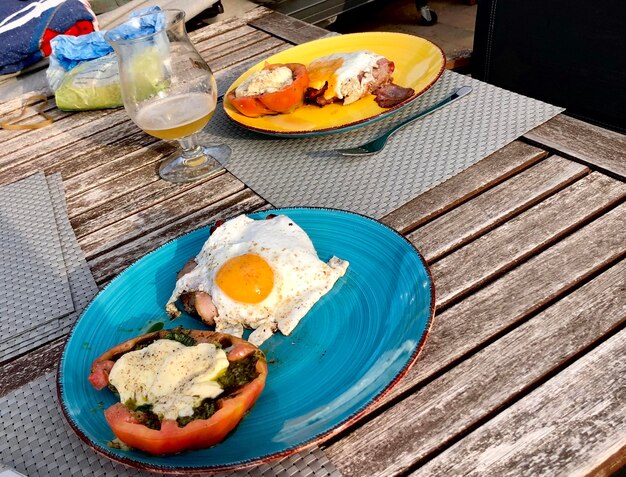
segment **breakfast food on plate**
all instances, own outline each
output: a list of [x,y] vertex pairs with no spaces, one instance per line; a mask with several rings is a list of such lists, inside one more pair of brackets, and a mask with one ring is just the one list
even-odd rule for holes
[[395,67],[393,62],[382,56],[368,51],[355,51],[357,52],[338,53],[316,59],[308,65],[309,85],[305,95],[305,103],[321,106],[335,102],[342,102],[344,106],[350,104],[370,94],[374,94],[376,103],[381,107],[388,108],[394,106],[411,97],[414,93],[414,89],[401,87],[392,83],[392,74]]
[[304,93],[308,85],[308,74],[304,65],[295,63],[287,64],[266,64],[264,68],[252,74],[236,88],[228,93],[227,97],[230,102],[241,114],[251,117],[257,117],[270,114],[287,113],[302,105],[304,100]]
[[319,259],[313,244],[305,231],[285,215],[270,216],[265,220],[257,220],[241,215],[218,226],[203,246],[201,251],[180,273],[174,290],[166,306],[167,312],[174,318],[181,313],[175,303],[180,298],[187,311],[198,313],[203,321],[215,327],[219,331],[242,337],[244,327],[254,329],[248,340],[258,346],[278,330],[288,336],[314,304],[333,287],[335,283],[347,271],[348,263],[334,256],[326,263]]
[[104,410],[105,417],[113,432],[121,444],[156,455],[177,453],[185,450],[206,448],[221,442],[236,426],[248,410],[252,408],[264,387],[268,370],[265,356],[258,348],[244,340],[221,333],[177,328],[143,335],[115,346],[96,359],[92,365],[89,381],[98,390],[110,386],[118,393],[121,401]]
[[299,63],[279,64],[266,64],[264,68],[251,74],[239,85],[228,93],[227,97],[232,106],[245,116],[254,117],[291,112],[304,103],[320,106],[338,102],[348,105],[370,94],[375,95],[375,101],[381,108],[390,108],[404,101],[414,95],[414,89],[394,85],[392,74],[395,67],[394,63],[383,56],[365,50],[352,52],[338,53],[313,60],[307,67]]

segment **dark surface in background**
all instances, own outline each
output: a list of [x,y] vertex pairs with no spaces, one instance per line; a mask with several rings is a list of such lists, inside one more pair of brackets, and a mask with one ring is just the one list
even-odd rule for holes
[[275,4],[272,8],[279,12],[310,23],[316,24],[333,18],[336,16],[375,1],[373,0],[284,0],[277,2],[271,2]]
[[622,0],[553,0],[549,2],[541,0],[507,1],[479,0],[473,55],[473,74],[476,78],[510,90],[566,108],[569,115],[626,133],[626,3]]

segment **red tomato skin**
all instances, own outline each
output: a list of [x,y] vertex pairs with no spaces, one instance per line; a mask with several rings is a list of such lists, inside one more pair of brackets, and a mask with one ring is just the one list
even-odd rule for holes
[[[136,421],[132,413],[121,403],[116,403],[104,411],[105,417],[116,437],[129,446],[154,455],[170,454],[193,449],[207,448],[220,442],[234,429],[244,416],[253,406],[264,388],[268,371],[267,363],[264,357],[257,360],[256,369],[259,374],[255,379],[229,395],[217,401],[218,411],[207,420],[195,420],[180,428],[175,420],[166,420],[162,421],[160,430],[151,429]],[[113,358],[131,350],[139,343],[163,336],[168,331],[159,331],[129,340],[109,350],[96,359],[93,363],[89,380],[96,389],[106,380],[105,387],[108,383],[108,373],[113,364]],[[230,347],[227,357],[230,362],[241,360],[257,350],[255,346],[242,339],[220,333],[205,331],[192,331],[190,335],[200,342],[211,342]]]
[[187,450],[207,448],[219,443],[235,428],[248,410],[252,408],[264,387],[267,374],[267,365],[265,361],[260,360],[256,363],[259,376],[228,397],[218,401],[219,410],[207,420],[195,420],[180,428],[175,420],[163,420],[160,430],[151,429],[136,422],[131,412],[122,403],[117,403],[105,410],[105,417],[116,436],[127,445],[154,455],[172,454]]
[[231,104],[242,114],[251,117],[258,117],[270,114],[287,113],[291,112],[304,103],[304,95],[309,83],[308,73],[304,65],[297,63],[289,63],[287,64],[266,64],[264,69],[273,69],[284,66],[288,67],[292,71],[293,79],[292,84],[281,90],[276,92],[250,96],[236,97],[234,90],[229,93],[227,97]]
[[227,98],[234,107],[242,114],[249,117],[260,117],[266,115],[278,114],[278,113],[268,108],[261,102],[257,96],[247,96],[236,98],[234,90],[228,93]]

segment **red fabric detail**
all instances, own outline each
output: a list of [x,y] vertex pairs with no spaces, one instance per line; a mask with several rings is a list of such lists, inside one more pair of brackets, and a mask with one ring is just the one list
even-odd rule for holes
[[[90,33],[95,30],[92,22],[87,20],[79,20],[74,25],[64,32],[62,34],[73,36],[78,36]],[[51,52],[50,40],[61,33],[47,28],[42,36],[40,49],[44,56],[50,56]]]
[[76,21],[76,26],[78,30],[78,35],[82,35],[91,33],[95,30],[92,22],[87,20]]

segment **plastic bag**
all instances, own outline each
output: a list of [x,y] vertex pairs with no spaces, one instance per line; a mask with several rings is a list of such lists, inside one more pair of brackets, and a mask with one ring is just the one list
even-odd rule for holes
[[55,99],[58,108],[62,110],[87,110],[119,107],[123,105],[119,82],[119,74],[116,56],[112,53],[100,58],[82,63],[69,71],[63,73],[62,79],[55,91]]
[[[55,96],[57,107],[63,110],[87,110],[119,107],[123,105],[119,83],[119,73],[116,57],[111,46],[104,39],[104,32],[100,31],[78,37],[71,37],[60,35],[51,41],[52,49],[47,76],[48,83]],[[136,25],[123,24],[110,31],[116,39],[130,39],[150,34],[163,28],[163,15],[152,15],[141,19]],[[144,68],[156,59],[148,51],[138,56],[139,66]],[[160,11],[159,6],[132,13],[130,18]],[[154,82],[147,78],[147,88],[160,80],[155,77]],[[147,77],[153,68],[146,68]]]

